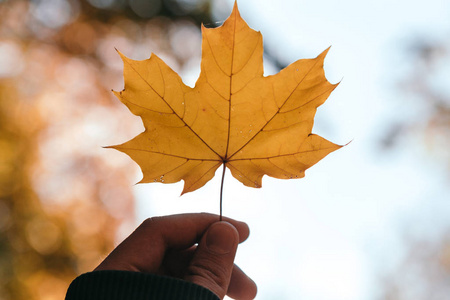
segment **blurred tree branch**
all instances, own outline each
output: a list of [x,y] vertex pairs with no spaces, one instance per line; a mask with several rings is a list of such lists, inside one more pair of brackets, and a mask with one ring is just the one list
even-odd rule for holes
[[[403,104],[413,108],[415,112],[412,117],[404,118],[399,117],[397,121],[392,122],[381,143],[383,149],[394,149],[411,143],[415,145],[422,145],[428,157],[432,158],[450,174],[450,88],[449,74],[450,66],[450,40],[446,39],[431,41],[425,37],[411,41],[405,55],[408,66],[397,86],[402,99]],[[411,238],[412,232],[402,232],[407,236],[404,241],[406,249],[405,254],[400,263],[393,271],[382,276],[380,300],[436,300],[447,299],[450,294],[450,242],[448,229],[441,234],[437,234],[438,228],[434,228],[436,237],[432,238],[425,236]]]
[[450,41],[444,40],[431,42],[424,38],[411,42],[405,54],[408,65],[406,76],[399,81],[398,89],[403,98],[408,100],[403,105],[414,108],[417,113],[414,118],[404,119],[400,118],[392,123],[381,142],[383,148],[388,149],[393,148],[409,138],[416,142],[425,146],[430,156],[445,164],[450,171],[450,131],[450,86],[448,70],[450,65]]

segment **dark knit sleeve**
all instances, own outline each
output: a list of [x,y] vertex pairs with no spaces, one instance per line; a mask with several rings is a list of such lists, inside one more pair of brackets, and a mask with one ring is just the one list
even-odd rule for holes
[[100,300],[104,299],[113,300],[139,300],[143,299],[150,300],[164,300],[168,299],[175,300],[220,300],[213,292],[201,286],[179,279],[151,274],[123,271],[93,271],[95,272],[86,273],[76,278],[70,285],[66,295],[66,300]]

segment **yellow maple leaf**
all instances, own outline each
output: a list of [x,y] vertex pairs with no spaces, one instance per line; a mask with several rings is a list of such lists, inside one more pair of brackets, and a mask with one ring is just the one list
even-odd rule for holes
[[263,51],[262,34],[251,29],[241,17],[236,4],[230,16],[219,28],[209,29],[202,26],[202,53],[201,72],[194,89],[185,85],[179,75],[154,54],[147,60],[135,61],[120,54],[124,62],[125,89],[114,94],[135,114],[142,118],[145,131],[126,143],[111,147],[128,154],[141,168],[144,177],[140,182],[155,182],[172,183],[184,180],[183,193],[194,191],[207,183],[221,165],[228,167],[235,178],[247,186],[260,188],[263,175],[284,179],[304,177],[304,171],[333,151],[341,147],[311,132],[317,107],[324,102],[337,85],[327,81],[323,68],[323,62],[328,49],[314,59],[305,59],[297,61],[273,76],[263,77]]

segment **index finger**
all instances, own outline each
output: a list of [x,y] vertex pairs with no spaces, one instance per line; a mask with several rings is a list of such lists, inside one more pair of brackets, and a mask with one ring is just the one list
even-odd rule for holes
[[[219,216],[214,214],[204,213],[192,213],[188,214],[182,214],[149,218],[142,223],[137,230],[142,228],[149,235],[159,234],[164,238],[167,248],[187,248],[200,240],[204,232],[214,223],[219,221]],[[247,239],[249,235],[249,229],[247,224],[230,218],[223,217],[223,221],[231,223],[237,230],[239,234],[239,243],[241,243]]]
[[[212,224],[220,220],[218,215],[204,213],[191,213],[150,218],[146,220],[127,238],[113,251],[97,269],[113,269],[109,266],[115,266],[120,265],[122,270],[138,271],[143,272],[157,272],[163,260],[165,253],[168,249],[187,249],[199,241],[204,233],[209,227]],[[239,234],[239,242],[246,240],[249,234],[249,229],[246,223],[224,217],[223,220],[232,224],[237,230]]]

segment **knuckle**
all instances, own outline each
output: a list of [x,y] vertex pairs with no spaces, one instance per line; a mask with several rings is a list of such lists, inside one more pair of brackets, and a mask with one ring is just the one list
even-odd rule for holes
[[151,228],[157,225],[160,221],[161,217],[151,217],[146,219],[142,222],[141,226],[145,228]]
[[216,284],[220,288],[223,290],[226,285],[227,285],[229,280],[226,268],[222,267],[221,265],[215,264],[211,266],[197,263],[193,262],[187,269],[187,276],[196,278],[204,282],[212,282]]
[[145,219],[136,231],[139,231],[146,236],[146,239],[151,240],[153,244],[158,243],[156,242],[164,243],[163,232],[164,226],[164,222],[162,222],[162,217],[153,217]]

